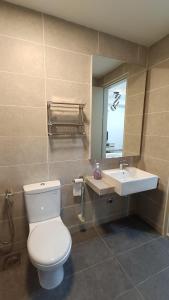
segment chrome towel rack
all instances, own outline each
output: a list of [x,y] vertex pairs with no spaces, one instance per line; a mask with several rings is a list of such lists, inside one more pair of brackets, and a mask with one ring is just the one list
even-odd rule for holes
[[85,105],[85,104],[78,103],[62,102],[58,102],[48,101],[47,105],[48,117],[48,135],[51,136],[71,136],[69,137],[78,136],[84,136],[85,134],[84,109]]

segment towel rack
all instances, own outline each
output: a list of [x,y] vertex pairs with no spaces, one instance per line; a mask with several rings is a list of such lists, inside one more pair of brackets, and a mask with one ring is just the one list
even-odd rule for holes
[[58,102],[48,101],[47,105],[48,117],[48,135],[51,136],[84,136],[85,134],[84,110],[85,104],[62,102]]

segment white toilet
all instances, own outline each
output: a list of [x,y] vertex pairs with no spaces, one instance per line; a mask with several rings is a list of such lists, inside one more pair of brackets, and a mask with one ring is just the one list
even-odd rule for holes
[[63,265],[67,260],[70,254],[72,243],[71,236],[68,229],[63,223],[60,216],[61,198],[61,190],[60,180],[50,181],[41,183],[26,185],[23,187],[29,224],[29,234],[27,244],[28,251],[31,262],[37,268],[40,284],[44,289],[52,289],[58,286],[62,282],[64,275]]

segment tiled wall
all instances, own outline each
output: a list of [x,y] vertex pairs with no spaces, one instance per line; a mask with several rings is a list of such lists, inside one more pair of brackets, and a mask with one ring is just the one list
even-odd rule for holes
[[169,215],[168,198],[169,161],[169,38],[168,36],[150,48],[149,57],[149,67],[146,98],[145,106],[144,125],[143,135],[142,154],[141,159],[138,165],[143,169],[158,175],[160,179],[158,190],[150,191],[143,193],[139,195],[139,202],[137,202],[137,212],[148,221],[162,233],[166,233],[166,227]]
[[[102,33],[58,19],[0,1],[0,196],[0,239],[9,239],[9,231],[6,213],[4,209],[4,192],[8,189],[13,191],[14,197],[13,212],[16,230],[15,245],[20,247],[25,244],[27,236],[27,222],[25,214],[22,186],[30,183],[61,178],[62,192],[63,218],[67,225],[75,228],[78,223],[77,214],[80,205],[72,198],[72,179],[81,175],[91,174],[92,166],[88,158],[88,140],[83,143],[81,139],[55,140],[48,141],[47,130],[47,119],[46,102],[54,95],[57,99],[70,100],[75,99],[86,103],[86,115],[90,126],[91,64],[91,54],[98,54],[145,65],[146,57],[146,49],[136,44]],[[123,215],[128,209],[128,202],[114,200],[112,204],[108,204],[106,200],[96,198],[91,195],[91,191],[86,191],[86,218],[89,225],[94,220],[103,221],[108,217]],[[103,162],[104,168],[117,166],[117,161],[110,160],[107,162]]]

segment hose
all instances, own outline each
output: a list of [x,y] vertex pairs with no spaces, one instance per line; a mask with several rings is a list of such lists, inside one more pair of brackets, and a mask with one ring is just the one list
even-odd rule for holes
[[[11,197],[13,194],[9,192],[6,192],[5,195],[5,203],[7,214],[8,224],[10,232],[10,236],[9,240],[1,241],[0,239],[0,248],[1,252],[2,250],[6,252],[10,252],[11,248],[12,248],[15,236],[15,229],[13,219],[12,212],[13,200],[11,200]],[[1,249],[5,247],[3,246],[11,246],[7,249]]]

